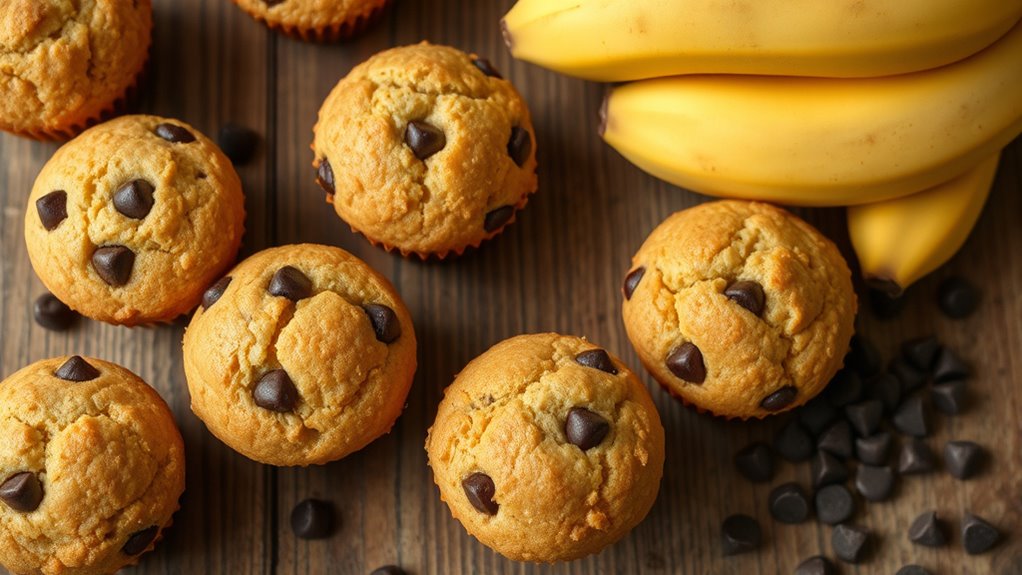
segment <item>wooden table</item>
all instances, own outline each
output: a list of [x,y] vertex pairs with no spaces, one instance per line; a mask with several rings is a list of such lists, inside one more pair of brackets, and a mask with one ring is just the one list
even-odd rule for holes
[[[551,567],[508,562],[470,538],[439,500],[422,446],[444,388],[469,360],[500,340],[519,333],[551,330],[587,336],[638,367],[621,325],[619,286],[634,251],[664,216],[705,199],[663,184],[633,168],[597,138],[595,126],[603,88],[510,60],[496,25],[513,0],[400,0],[385,20],[352,44],[308,45],[270,33],[226,0],[155,0],[156,27],[150,74],[137,109],[183,119],[211,135],[227,120],[250,126],[265,136],[256,161],[241,169],[249,215],[243,255],[280,243],[317,242],[343,246],[392,279],[413,313],[420,345],[419,370],[404,413],[392,433],[342,461],[307,469],[279,469],[254,463],[224,447],[190,412],[180,355],[184,319],[166,327],[129,329],[85,321],[68,333],[48,333],[31,320],[31,304],[44,289],[30,267],[23,241],[23,213],[34,177],[57,146],[0,135],[0,262],[0,375],[7,376],[31,361],[62,354],[83,353],[122,363],[156,387],[173,408],[187,446],[187,490],[167,539],[132,572],[182,574],[328,573],[361,574],[385,563],[398,563],[414,574],[592,573],[789,574],[801,559],[820,552],[831,557],[830,528],[811,522],[795,526],[774,524],[764,508],[770,485],[753,486],[737,475],[730,461],[734,452],[754,439],[771,437],[779,421],[740,425],[697,415],[674,401],[646,376],[667,432],[667,465],[659,500],[649,517],[623,541],[595,557]],[[452,45],[490,57],[530,102],[537,130],[541,188],[513,227],[481,249],[453,261],[421,263],[386,254],[350,232],[327,205],[313,181],[309,145],[318,107],[329,90],[354,64],[387,47],[424,40]],[[917,561],[939,574],[1022,574],[1022,227],[1022,146],[1017,141],[1005,154],[996,189],[973,237],[949,266],[912,288],[900,318],[884,322],[863,311],[860,328],[889,355],[904,338],[934,332],[975,364],[974,404],[964,417],[940,418],[931,445],[940,450],[948,437],[975,439],[993,452],[992,463],[980,477],[962,483],[943,473],[901,481],[894,502],[868,505],[853,521],[882,535],[874,560],[860,567],[842,566],[842,573],[893,574],[901,564]],[[956,528],[949,548],[933,550],[911,545],[905,533],[912,517],[932,507],[955,525],[967,509],[1014,533],[995,551],[973,559],[964,554]],[[296,540],[287,524],[292,505],[310,495],[335,501],[343,526],[329,541]],[[967,320],[951,321],[935,312],[937,281],[955,272],[984,287],[983,307]],[[755,515],[764,526],[764,551],[734,558],[722,558],[719,543],[720,520],[736,511]],[[798,210],[842,245],[850,258],[842,210]],[[773,485],[792,479],[808,484],[808,466],[783,465]]]

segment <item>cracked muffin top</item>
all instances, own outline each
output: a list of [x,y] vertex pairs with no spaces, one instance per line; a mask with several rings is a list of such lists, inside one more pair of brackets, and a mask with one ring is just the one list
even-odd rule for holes
[[138,561],[139,555],[153,547],[163,528],[169,526],[185,484],[185,460],[182,440],[169,409],[158,394],[130,371],[102,360],[76,356],[39,361],[17,372],[0,384],[0,455],[0,563],[11,572],[71,575],[107,574]]
[[416,367],[416,337],[407,308],[388,281],[356,257],[338,248],[308,244],[271,248],[247,258],[204,293],[202,306],[195,314],[184,337],[184,364],[193,410],[215,436],[246,457],[275,466],[321,464],[344,457],[389,431],[403,408]]
[[510,559],[543,562],[566,561],[593,554],[622,538],[646,516],[658,493],[664,459],[664,431],[647,389],[625,365],[602,349],[581,338],[550,333],[518,336],[497,344],[468,364],[446,390],[425,446],[442,499],[471,535]]
[[126,96],[147,61],[152,25],[151,0],[4,0],[0,5],[0,94],[0,129],[41,139],[67,139],[115,108],[115,103]]
[[90,129],[60,148],[43,168],[35,182],[25,214],[25,235],[32,266],[46,287],[70,307],[91,318],[121,325],[134,325],[169,321],[196,308],[204,290],[224,273],[237,255],[244,229],[244,201],[240,181],[229,160],[208,138],[181,121],[138,115],[118,118]]
[[706,203],[671,215],[652,232],[632,260],[633,265],[624,282],[623,317],[628,336],[647,369],[662,386],[684,402],[721,416],[742,418],[761,417],[801,405],[820,392],[841,366],[852,334],[857,304],[848,267],[835,245],[807,223],[784,210],[767,204],[731,200]]
[[464,250],[498,234],[537,188],[534,130],[526,104],[508,81],[504,80],[488,61],[452,48],[424,43],[383,51],[353,69],[332,91],[320,109],[313,145],[317,180],[340,217],[374,243],[409,254],[444,256]]

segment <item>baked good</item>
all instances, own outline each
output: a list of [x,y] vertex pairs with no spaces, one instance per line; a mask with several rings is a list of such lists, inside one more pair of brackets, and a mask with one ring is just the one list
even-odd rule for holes
[[304,244],[272,248],[250,256],[208,289],[184,336],[184,367],[194,411],[213,434],[250,459],[278,466],[320,464],[345,457],[388,431],[402,411],[416,368],[416,340],[412,322],[404,303],[387,280],[351,254],[334,247]]
[[96,121],[119,110],[145,68],[151,39],[152,21],[152,0],[76,2],[68,0],[4,0],[0,5],[0,97],[0,129],[36,139],[68,139]]
[[624,284],[623,317],[628,336],[647,370],[663,387],[684,402],[718,415],[739,418],[762,417],[801,405],[819,393],[839,369],[849,346],[857,306],[849,269],[835,245],[807,223],[784,210],[767,204],[731,200],[706,203],[671,215],[652,232],[634,257]]
[[537,188],[534,130],[526,104],[510,83],[500,77],[487,60],[451,48],[423,43],[384,51],[355,67],[332,91],[320,109],[313,145],[317,180],[340,217],[375,244],[407,254],[447,256],[499,234]]
[[622,538],[646,516],[658,493],[664,459],[664,429],[647,390],[632,372],[616,358],[582,338],[549,333],[519,336],[503,341],[470,362],[446,390],[425,446],[442,499],[470,534],[510,559],[543,562],[565,561],[593,554]]
[[335,41],[347,39],[362,31],[380,17],[389,0],[233,0],[237,5],[250,15],[270,28],[284,33],[290,36],[308,41]]
[[236,255],[244,230],[244,199],[239,179],[230,162],[210,140],[184,122],[146,115],[125,116],[94,127],[60,148],[44,166],[33,186],[25,216],[25,237],[33,269],[51,292],[73,309],[93,319],[128,326],[169,321],[196,308],[204,290],[230,266]]
[[9,572],[51,575],[95,575],[112,573],[124,566],[137,563],[141,554],[153,548],[163,529],[170,525],[185,485],[185,459],[182,439],[169,409],[157,393],[129,370],[102,360],[72,356],[39,361],[9,376],[0,386],[0,486],[0,562]]

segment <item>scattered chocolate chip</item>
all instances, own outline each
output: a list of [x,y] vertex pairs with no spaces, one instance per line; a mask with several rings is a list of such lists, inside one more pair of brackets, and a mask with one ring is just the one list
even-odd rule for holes
[[484,231],[491,233],[498,230],[507,224],[511,219],[515,212],[514,206],[507,205],[497,208],[487,213],[484,218]]
[[202,297],[202,305],[204,309],[208,309],[220,299],[232,281],[232,276],[225,276],[218,281],[212,286],[205,291]]
[[480,512],[490,515],[496,515],[499,509],[499,505],[493,499],[495,492],[495,486],[493,480],[487,475],[480,472],[476,472],[465,478],[462,482],[463,488],[470,503]]
[[221,127],[218,133],[218,143],[220,148],[233,164],[240,166],[246,164],[253,156],[257,146],[259,138],[256,132],[246,127],[232,123],[227,123]]
[[789,423],[782,428],[775,437],[774,442],[774,448],[782,457],[788,461],[795,463],[808,460],[813,454],[814,447],[812,438],[796,420],[792,419]]
[[646,271],[645,267],[638,267],[627,274],[624,281],[622,291],[626,300],[630,300],[635,290],[638,286]]
[[929,547],[939,547],[944,546],[947,542],[947,537],[943,525],[938,519],[935,511],[929,511],[921,514],[913,521],[909,529],[908,534],[909,539],[914,543]]
[[893,491],[895,478],[892,468],[888,466],[875,466],[862,464],[856,469],[855,484],[856,490],[868,501],[877,502],[887,500]]
[[857,563],[864,559],[868,552],[871,535],[869,531],[865,529],[846,525],[839,525],[833,530],[832,537],[832,546],[837,557],[846,562],[853,563]]
[[724,295],[756,316],[760,316],[765,306],[765,294],[763,288],[759,283],[752,281],[738,281],[725,288]]
[[905,301],[903,297],[892,297],[887,291],[875,289],[870,289],[868,293],[868,300],[870,304],[870,308],[874,316],[882,320],[888,320],[897,317],[901,312],[905,305]]
[[724,555],[729,556],[751,551],[759,547],[762,537],[760,526],[755,519],[746,515],[736,514],[726,518],[722,525],[722,544]]
[[933,370],[935,383],[943,383],[948,381],[963,380],[971,376],[971,370],[969,366],[951,350],[945,348],[941,350]]
[[938,411],[948,415],[956,415],[961,413],[964,409],[966,398],[966,386],[965,382],[961,380],[957,380],[933,385],[931,389],[931,402]]
[[855,449],[857,459],[864,464],[871,465],[884,465],[888,460],[892,443],[892,439],[890,434],[882,431],[874,435],[863,438],[857,438],[855,441]]
[[909,361],[904,358],[895,358],[889,366],[889,371],[898,379],[902,393],[906,394],[911,392],[925,384],[927,379],[927,374],[914,367]]
[[767,396],[760,402],[760,408],[773,412],[779,411],[784,409],[793,403],[796,398],[799,390],[793,386],[785,386]]
[[855,501],[850,491],[843,484],[832,484],[821,488],[815,495],[815,507],[818,520],[829,525],[835,525],[850,519],[855,512]]
[[167,123],[161,123],[156,126],[155,131],[156,135],[165,140],[174,143],[190,143],[195,141],[195,136],[188,130],[178,125]]
[[973,477],[980,469],[985,458],[985,453],[982,447],[972,441],[949,441],[944,448],[944,461],[946,470],[955,478],[963,480]]
[[788,524],[798,524],[809,518],[810,506],[805,491],[797,483],[791,482],[779,486],[772,490],[768,499],[769,510],[772,517],[777,521]]
[[878,400],[869,400],[850,405],[845,408],[846,417],[855,429],[856,433],[861,437],[869,436],[876,432],[880,425],[882,418],[884,406],[882,402]]
[[929,571],[922,567],[918,565],[913,564],[911,565],[907,565],[902,567],[897,571],[895,575],[932,575]]
[[894,376],[889,373],[882,373],[871,379],[866,385],[866,397],[881,401],[886,413],[894,413],[901,400],[901,385],[899,380]]
[[840,420],[828,428],[817,440],[817,448],[842,459],[847,459],[852,456],[853,450],[853,441],[851,427],[848,421]]
[[981,554],[997,545],[1000,540],[1001,536],[998,530],[985,520],[967,512],[961,523],[961,530],[963,545],[967,553],[971,555]]
[[521,168],[529,158],[532,151],[532,141],[530,133],[526,130],[520,127],[513,127],[511,133],[507,147],[508,154],[515,163]]
[[928,473],[934,470],[936,465],[935,460],[935,456],[930,448],[926,443],[919,439],[915,438],[903,444],[899,455],[898,472],[902,475],[908,475]]
[[283,413],[293,411],[299,400],[298,390],[291,379],[283,369],[278,369],[267,372],[260,378],[253,389],[252,394],[256,405],[265,409]]
[[270,280],[267,290],[272,296],[284,297],[294,302],[297,302],[310,296],[312,292],[312,281],[304,274],[293,266],[286,266],[279,269]]
[[307,499],[297,504],[293,509],[290,516],[290,523],[293,533],[298,537],[304,539],[320,539],[329,537],[333,530],[334,516],[333,507],[330,502],[314,499]]
[[925,372],[930,370],[940,348],[940,344],[936,337],[931,335],[917,338],[907,341],[902,344],[902,354],[914,367]]
[[135,260],[135,253],[127,247],[118,245],[99,247],[93,254],[91,259],[94,269],[103,281],[109,285],[117,287],[126,285],[131,277]]
[[813,487],[818,489],[833,484],[843,483],[848,477],[848,470],[844,464],[832,455],[825,451],[818,451],[811,461],[811,475]]
[[734,458],[734,463],[739,473],[752,482],[758,483],[771,481],[774,473],[774,463],[773,456],[768,446],[763,443],[753,443],[739,451]]
[[99,377],[100,372],[80,356],[76,355],[71,357],[54,371],[54,376],[66,381],[77,382],[83,382],[90,381]]
[[849,351],[845,359],[845,365],[857,372],[861,376],[867,378],[877,375],[883,367],[883,362],[881,354],[873,344],[860,335],[856,334],[851,339]]
[[818,396],[798,409],[797,415],[800,422],[812,435],[817,435],[824,431],[834,420],[837,415],[837,410],[831,405],[827,399]]
[[36,208],[41,223],[47,231],[52,231],[63,221],[67,218],[67,212],[66,207],[67,195],[65,191],[61,190],[57,190],[49,193],[36,200]]
[[837,575],[837,570],[833,563],[828,559],[822,556],[815,556],[807,559],[798,565],[795,571],[795,575]]
[[321,158],[317,168],[317,173],[316,182],[327,194],[331,196],[335,194],[335,180],[331,165],[326,158]]
[[386,565],[376,569],[372,571],[370,575],[406,575],[405,571],[395,565]]
[[145,218],[150,212],[154,204],[154,186],[144,179],[136,179],[122,185],[115,193],[113,197],[113,205],[118,212],[127,217],[140,220]]
[[33,307],[33,315],[37,324],[49,330],[56,331],[63,331],[70,327],[73,322],[79,317],[78,314],[52,294],[47,292],[39,296],[35,301]]
[[7,478],[0,486],[0,498],[7,506],[16,511],[26,513],[37,509],[43,497],[42,485],[35,473],[25,471],[17,473]]
[[476,58],[471,61],[484,75],[495,78],[502,79],[501,74],[496,70],[488,59],[484,58]]
[[378,341],[389,344],[395,341],[401,336],[402,330],[400,321],[397,315],[392,308],[381,304],[365,304],[363,308],[371,323]]
[[828,384],[824,391],[824,395],[834,407],[843,407],[859,400],[861,396],[863,387],[861,378],[855,371],[848,369],[840,369],[835,375]]
[[443,150],[446,145],[446,137],[443,131],[435,126],[422,121],[413,121],[408,123],[405,134],[405,141],[416,157],[420,160],[425,160],[435,154]]
[[159,527],[154,525],[134,533],[130,536],[121,549],[124,554],[131,556],[138,555],[145,551],[153,542],[156,538],[159,531]]
[[585,408],[579,407],[573,407],[568,413],[565,423],[564,431],[569,442],[586,451],[598,445],[604,440],[610,429],[610,425],[606,418]]
[[580,365],[600,370],[612,374],[617,374],[618,371],[608,353],[602,349],[590,349],[582,352],[576,355],[574,360]]
[[669,353],[666,359],[666,364],[669,370],[677,377],[691,383],[700,384],[704,382],[706,377],[706,371],[701,352],[697,346],[690,342],[686,342],[675,348]]
[[941,283],[938,289],[938,305],[945,315],[953,319],[962,319],[973,313],[978,307],[980,295],[976,287],[968,281],[959,277],[949,277]]
[[891,420],[894,426],[903,434],[918,437],[924,437],[928,435],[930,430],[928,413],[920,395],[913,395],[904,400],[895,413]]

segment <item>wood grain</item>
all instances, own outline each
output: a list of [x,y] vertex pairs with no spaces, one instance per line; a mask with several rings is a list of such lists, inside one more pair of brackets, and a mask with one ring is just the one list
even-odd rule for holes
[[[155,45],[137,111],[178,117],[213,135],[228,120],[251,127],[265,137],[255,161],[239,170],[247,193],[248,224],[243,256],[271,245],[310,241],[338,245],[355,253],[393,280],[412,311],[420,344],[419,369],[405,412],[392,433],[343,461],[307,469],[280,469],[259,465],[235,454],[210,435],[189,410],[180,356],[184,319],[166,327],[126,329],[84,321],[67,333],[46,333],[31,320],[31,301],[44,290],[29,265],[23,239],[24,205],[36,173],[57,147],[0,134],[0,326],[0,377],[41,358],[70,353],[94,355],[124,364],[155,386],[173,408],[186,441],[189,487],[165,541],[132,572],[143,574],[360,574],[386,563],[398,563],[414,574],[611,574],[789,574],[800,560],[817,552],[830,556],[830,528],[812,522],[794,526],[774,524],[765,510],[770,485],[752,486],[733,472],[731,455],[752,440],[771,438],[780,421],[732,423],[694,414],[648,382],[667,431],[667,466],[659,501],[649,516],[629,537],[597,556],[563,565],[541,566],[506,561],[468,536],[440,501],[422,447],[444,387],[465,363],[497,341],[519,333],[551,330],[587,336],[638,367],[620,321],[620,281],[641,241],[667,214],[705,200],[645,176],[600,142],[593,128],[603,88],[510,60],[495,25],[512,0],[402,0],[388,11],[384,20],[355,42],[338,45],[305,44],[270,33],[226,0],[156,0]],[[405,260],[371,247],[337,219],[312,181],[311,131],[320,103],[332,86],[354,65],[380,49],[427,39],[487,55],[530,102],[537,131],[541,189],[513,227],[478,251],[444,263]],[[976,365],[971,408],[964,417],[940,418],[931,445],[939,450],[948,438],[975,439],[992,452],[992,462],[980,477],[962,483],[943,473],[901,481],[894,502],[864,505],[853,522],[874,529],[882,539],[871,561],[859,567],[842,566],[842,573],[894,573],[903,563],[918,562],[941,574],[1022,574],[1022,419],[1018,418],[1022,397],[1022,146],[1017,141],[1005,153],[995,190],[976,231],[960,254],[947,266],[909,291],[905,310],[894,320],[880,320],[864,309],[859,328],[890,356],[907,337],[933,332]],[[990,520],[1012,535],[994,552],[975,558],[964,555],[957,532],[948,548],[934,551],[909,544],[905,532],[916,513],[934,508],[954,526],[967,509]],[[331,540],[297,541],[287,525],[291,506],[310,495],[334,501],[342,526]],[[935,291],[941,277],[962,274],[984,287],[980,312],[961,322],[936,314]],[[718,542],[721,519],[741,511],[761,520],[767,540],[761,553],[724,559]],[[841,210],[798,210],[840,244],[851,259]],[[808,467],[783,465],[772,486],[791,479],[808,485]]]

